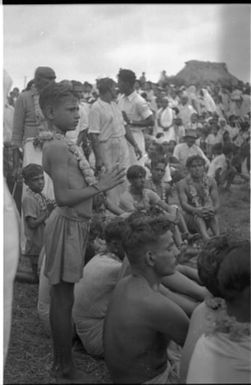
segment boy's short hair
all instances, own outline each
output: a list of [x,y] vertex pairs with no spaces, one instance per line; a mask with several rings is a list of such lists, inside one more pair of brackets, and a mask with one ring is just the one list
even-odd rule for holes
[[127,178],[130,182],[131,181],[141,176],[146,176],[146,172],[145,168],[139,165],[132,165],[134,166],[130,166],[127,171]]
[[123,236],[126,226],[125,219],[120,217],[116,218],[114,218],[109,221],[106,225],[104,232],[104,237],[106,242],[108,243],[114,240],[118,240],[122,241]]
[[[248,251],[248,258],[250,258],[250,242],[246,241],[240,241],[238,242],[225,235],[213,237],[213,238],[206,242],[201,252],[199,253],[197,263],[198,273],[201,281],[210,292],[212,294],[217,297],[229,298],[231,289],[243,287],[244,288],[247,283],[247,275],[250,281],[250,261],[248,265],[246,257],[241,257],[242,261],[241,265],[238,269],[239,259],[243,249],[246,256]],[[244,281],[243,286],[239,281],[241,280],[237,276],[241,271]],[[229,257],[231,255],[235,257],[236,263],[231,259],[227,262],[225,262]],[[248,274],[245,276],[245,268],[248,269]],[[235,284],[232,279],[237,279]]]
[[228,251],[226,256],[221,263],[218,272],[217,277],[219,284],[220,291],[223,298],[229,301],[234,299],[238,299],[238,296],[245,288],[250,287],[250,241],[244,240],[245,241],[240,241],[230,247]]
[[42,90],[40,94],[39,103],[40,107],[44,113],[47,106],[51,105],[56,106],[63,98],[67,97],[72,96],[78,99],[79,97],[78,93],[74,90],[74,88],[71,83],[67,84],[62,82],[63,83],[55,83],[57,82],[50,84],[44,88]]
[[106,77],[108,78],[103,78],[98,80],[97,87],[98,89],[100,94],[102,95],[106,93],[107,91],[111,90],[112,86],[116,84],[114,80],[110,78]]
[[128,83],[132,86],[134,85],[136,80],[136,76],[134,72],[130,70],[126,69],[120,69],[118,75],[118,79]]
[[186,162],[186,167],[189,168],[191,167],[192,163],[196,160],[202,161],[201,162],[204,166],[206,163],[204,158],[199,155],[195,155],[188,157],[188,158]]
[[167,163],[165,158],[164,157],[160,157],[151,161],[151,168],[152,170],[156,168],[158,165],[160,163],[164,164],[166,167],[166,163]]
[[25,185],[28,182],[33,178],[39,175],[43,174],[43,170],[42,166],[34,163],[30,163],[22,169],[22,175],[24,179]]
[[131,264],[137,264],[140,259],[142,254],[146,249],[149,245],[157,243],[160,237],[167,232],[170,228],[170,222],[166,219],[165,215],[153,215],[149,212],[145,213],[141,212],[133,212],[126,220],[126,226],[125,230],[123,234],[123,246],[126,253]]

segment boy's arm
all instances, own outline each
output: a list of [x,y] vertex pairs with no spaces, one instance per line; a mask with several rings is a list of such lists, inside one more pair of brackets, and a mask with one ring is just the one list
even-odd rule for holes
[[198,305],[194,311],[190,320],[189,328],[184,346],[182,350],[182,354],[180,364],[180,383],[186,383],[186,379],[189,365],[190,361],[195,345],[199,338],[203,334],[205,327],[205,305],[204,301],[202,303]]
[[183,179],[176,184],[179,198],[182,209],[190,214],[194,215],[194,214],[198,215],[202,217],[202,210],[199,208],[197,208],[188,204],[188,201],[187,196],[185,190],[185,183],[186,183]]
[[34,229],[36,229],[42,223],[44,223],[48,216],[48,213],[46,209],[38,218],[34,218],[29,216],[30,217],[25,217],[27,223],[29,228]]
[[120,207],[113,203],[112,202],[107,196],[105,200],[104,204],[105,202],[105,207],[111,212],[116,215],[120,215],[125,213],[125,211],[120,208]]
[[151,298],[151,306],[149,306],[149,319],[150,325],[156,330],[162,333],[167,335],[168,337],[182,347],[184,345],[189,325],[189,319],[183,310],[176,304],[172,301],[165,297],[159,293],[156,293],[156,297],[152,302]]
[[214,178],[211,178],[211,184],[210,189],[211,197],[213,202],[214,210],[215,214],[219,210],[220,204],[218,192],[217,186],[216,182]]
[[125,126],[125,137],[127,140],[134,148],[135,153],[137,157],[137,159],[140,159],[142,157],[142,153],[137,144],[134,138],[130,128],[129,127],[127,123]]
[[27,195],[23,200],[22,204],[23,214],[27,224],[29,228],[34,229],[35,229],[48,218],[48,211],[44,210],[39,216],[37,215],[38,211],[38,204],[34,199],[30,199]]
[[125,173],[124,169],[119,169],[115,166],[112,170],[101,175],[100,179],[94,186],[90,186],[80,189],[75,189],[69,188],[68,181],[68,151],[66,151],[65,146],[56,144],[46,148],[43,153],[44,163],[48,162],[50,165],[50,170],[49,174],[53,180],[54,190],[56,201],[59,206],[73,206],[82,202],[92,197],[98,193],[107,191],[124,182]]

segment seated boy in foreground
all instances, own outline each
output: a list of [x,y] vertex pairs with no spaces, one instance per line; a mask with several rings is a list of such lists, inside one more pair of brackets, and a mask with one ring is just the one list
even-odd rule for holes
[[45,227],[45,251],[46,255],[45,274],[51,285],[50,319],[54,351],[54,361],[51,373],[57,378],[63,380],[67,379],[73,383],[79,380],[83,380],[83,374],[74,367],[72,356],[72,313],[74,284],[79,281],[82,276],[85,252],[89,233],[90,221],[92,214],[92,203],[94,195],[102,191],[106,191],[123,182],[124,178],[124,170],[120,170],[116,166],[111,172],[103,174],[97,182],[92,171],[82,151],[72,142],[65,138],[66,132],[76,129],[79,119],[78,99],[71,87],[59,83],[55,83],[43,89],[40,96],[40,106],[54,134],[54,138],[43,147],[43,168],[49,175],[53,182],[56,202],[58,206],[51,215]]
[[132,273],[120,281],[114,290],[105,321],[104,328],[104,348],[105,360],[112,377],[113,383],[158,383],[169,380],[170,365],[167,354],[167,348],[171,340],[182,346],[186,337],[189,321],[187,316],[181,308],[163,295],[159,290],[161,279],[165,276],[174,273],[176,264],[176,256],[178,252],[173,240],[172,234],[165,216],[155,218],[142,214],[142,217],[128,222],[124,237],[124,247],[131,265]]

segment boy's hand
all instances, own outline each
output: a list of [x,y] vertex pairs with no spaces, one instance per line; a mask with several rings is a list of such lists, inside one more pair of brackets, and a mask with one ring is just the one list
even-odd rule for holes
[[125,111],[122,111],[122,115],[124,120],[128,125],[130,121]]
[[101,174],[99,182],[98,181],[97,186],[100,191],[104,191],[109,190],[118,185],[124,182],[126,173],[125,168],[121,169],[120,170],[118,165],[115,165],[112,170],[107,172],[103,174]]
[[138,160],[142,157],[142,153],[138,146],[135,146],[134,149],[136,156]]

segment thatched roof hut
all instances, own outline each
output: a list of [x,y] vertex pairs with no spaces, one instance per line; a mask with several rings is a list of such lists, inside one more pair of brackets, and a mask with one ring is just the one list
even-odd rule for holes
[[185,67],[181,71],[176,74],[175,78],[181,82],[186,85],[192,84],[199,85],[205,85],[205,83],[209,83],[213,82],[214,83],[218,82],[225,86],[234,86],[238,85],[239,81],[236,77],[229,73],[226,63],[220,63],[208,62],[193,60],[185,62]]

